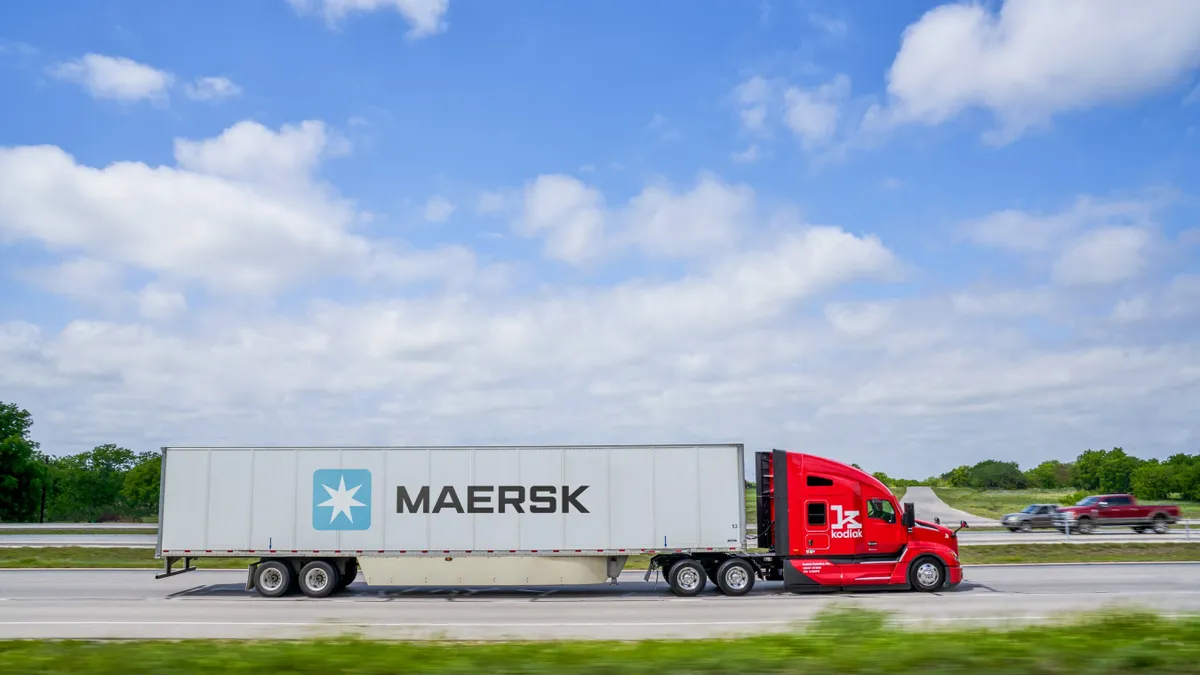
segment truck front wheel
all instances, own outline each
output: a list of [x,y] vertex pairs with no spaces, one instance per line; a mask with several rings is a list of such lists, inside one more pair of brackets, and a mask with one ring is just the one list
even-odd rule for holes
[[742,596],[748,594],[753,587],[755,579],[754,571],[750,564],[744,560],[737,558],[730,558],[720,565],[717,571],[716,582],[722,593],[728,596]]
[[254,586],[260,594],[266,597],[279,597],[284,595],[289,591],[294,580],[294,574],[290,565],[276,560],[259,563],[254,574]]
[[339,575],[335,567],[326,561],[316,560],[305,564],[300,572],[299,578],[301,591],[307,596],[316,598],[325,597],[337,589],[339,581]]
[[704,588],[706,581],[706,573],[702,565],[695,560],[688,559],[678,561],[671,566],[668,578],[668,582],[671,589],[678,597],[690,597],[698,595]]
[[916,560],[910,568],[910,582],[914,589],[926,592],[932,592],[941,588],[945,581],[946,577],[944,565],[934,557],[924,557]]

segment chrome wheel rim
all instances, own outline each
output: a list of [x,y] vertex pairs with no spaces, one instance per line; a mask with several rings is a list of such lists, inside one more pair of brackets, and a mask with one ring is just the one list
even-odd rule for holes
[[273,592],[277,591],[283,586],[284,580],[282,572],[276,568],[272,567],[264,570],[259,577],[259,584],[262,590],[266,592]]
[[936,566],[932,562],[927,562],[920,565],[917,570],[917,578],[919,583],[924,587],[932,587],[938,582],[940,574]]
[[310,590],[318,592],[324,590],[327,586],[329,582],[329,577],[323,569],[319,568],[313,568],[306,573],[305,578],[305,584]]
[[677,575],[677,584],[682,590],[691,591],[699,587],[701,579],[699,572],[691,566],[682,568]]
[[740,566],[732,566],[726,571],[725,578],[726,585],[730,588],[736,590],[741,590],[746,587],[749,577],[744,568]]

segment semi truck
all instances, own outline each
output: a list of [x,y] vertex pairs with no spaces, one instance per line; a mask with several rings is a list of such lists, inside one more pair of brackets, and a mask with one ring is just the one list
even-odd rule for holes
[[658,571],[678,597],[697,596],[711,583],[720,593],[737,597],[751,592],[756,580],[778,581],[794,592],[878,588],[936,591],[962,582],[956,529],[917,519],[912,503],[901,506],[887,485],[854,466],[806,453],[775,450],[754,453],[756,536],[747,537],[745,457],[743,444],[689,445],[418,447],[166,447],[163,451],[156,558],[164,561],[163,578],[194,570],[195,560],[213,557],[250,557],[246,589],[272,599],[297,592],[316,599],[343,590],[361,574],[369,586],[552,586],[615,583],[631,557],[647,562],[645,580]]

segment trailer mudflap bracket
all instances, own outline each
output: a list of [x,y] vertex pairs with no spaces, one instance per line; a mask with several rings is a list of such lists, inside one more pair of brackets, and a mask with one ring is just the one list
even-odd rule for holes
[[[166,556],[164,559],[164,572],[155,576],[156,580],[177,575],[196,570],[192,563],[193,557]],[[181,560],[182,560],[185,568],[178,570],[173,570],[173,565]]]

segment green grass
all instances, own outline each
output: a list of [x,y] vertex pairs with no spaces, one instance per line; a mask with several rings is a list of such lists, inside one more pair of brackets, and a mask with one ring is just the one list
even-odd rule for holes
[[962,564],[1097,562],[1147,562],[1170,561],[1200,561],[1200,542],[1194,543],[1166,543],[1028,544],[1019,544],[988,546],[960,546],[959,553]]
[[[935,487],[934,492],[951,507],[982,517],[991,518],[998,518],[1008,513],[1019,511],[1030,504],[1039,503],[1053,503],[1065,507],[1065,498],[1075,493],[1075,489],[1051,490],[1034,489],[1020,490],[984,490],[964,488]],[[1153,503],[1176,504],[1181,507],[1181,513],[1184,518],[1200,518],[1200,502],[1193,502],[1177,500],[1149,500]]]
[[[960,546],[960,558],[964,564],[1064,562],[1200,561],[1200,542],[1194,543],[1163,543],[1013,544],[990,546]],[[0,568],[161,568],[163,561],[154,559],[152,549],[53,547],[29,548],[0,548]],[[242,569],[258,558],[196,558],[192,564],[200,569]],[[634,571],[647,569],[650,556],[636,555],[629,558],[625,569]]]
[[[154,559],[154,549],[140,548],[42,547],[22,547],[18,548],[0,548],[0,569],[5,568],[161,568],[164,561]],[[195,559],[194,566],[202,568],[220,569],[243,568],[256,559],[232,558]]]
[[843,609],[827,611],[791,632],[745,638],[662,641],[568,641],[485,643],[374,641],[352,638],[285,641],[0,641],[0,673],[70,673],[74,675],[134,675],[167,673],[286,674],[327,673],[528,674],[587,675],[746,673],[897,673],[1026,675],[1146,673],[1160,674],[1193,673],[1200,658],[1200,618],[1164,618],[1147,614],[1088,615],[1069,623],[1002,629],[960,628],[932,631],[899,630],[880,613]]

